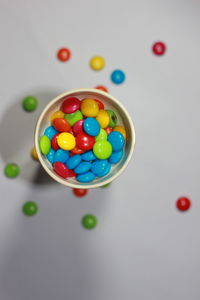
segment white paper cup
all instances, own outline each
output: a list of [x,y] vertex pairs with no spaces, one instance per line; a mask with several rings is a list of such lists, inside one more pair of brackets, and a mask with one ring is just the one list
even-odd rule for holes
[[[76,188],[87,189],[96,188],[100,187],[109,183],[115,179],[124,171],[128,164],[130,160],[133,153],[135,142],[135,132],[133,124],[131,118],[129,114],[122,104],[115,98],[109,94],[100,90],[96,89],[76,89],[64,93],[58,96],[51,101],[49,103],[44,109],[41,114],[37,122],[35,132],[35,144],[36,150],[38,154],[39,160],[41,164],[45,170],[54,180],[71,188]],[[88,183],[84,183],[78,182],[75,178],[71,178],[65,179],[56,174],[53,169],[52,165],[45,156],[41,154],[39,147],[39,138],[43,135],[44,131],[50,125],[50,117],[54,111],[59,110],[64,97],[71,96],[77,97],[82,100],[82,99],[87,98],[98,99],[104,103],[106,109],[111,109],[116,113],[118,120],[118,125],[122,125],[126,129],[127,137],[123,157],[117,165],[113,164],[110,173],[103,177],[98,177],[93,181]]]

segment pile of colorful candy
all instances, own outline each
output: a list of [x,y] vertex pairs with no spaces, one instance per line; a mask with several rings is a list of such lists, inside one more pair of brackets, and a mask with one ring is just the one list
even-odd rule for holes
[[51,116],[51,126],[45,129],[44,134],[40,139],[39,143],[40,151],[48,160],[53,166],[54,171],[60,176],[64,178],[75,177],[78,182],[91,182],[97,177],[101,177],[107,175],[111,169],[111,165],[119,162],[123,156],[123,149],[125,144],[126,134],[125,128],[117,124],[117,117],[114,111],[108,109],[104,109],[104,105],[101,100],[87,98],[82,100],[75,97],[68,97],[63,99],[60,110],[54,112]]

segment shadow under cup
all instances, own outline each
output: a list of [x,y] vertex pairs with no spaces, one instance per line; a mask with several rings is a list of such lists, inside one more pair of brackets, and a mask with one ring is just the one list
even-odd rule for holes
[[[52,178],[60,183],[72,188],[82,188],[84,189],[97,188],[109,183],[121,174],[128,164],[131,158],[134,149],[135,141],[135,132],[133,124],[129,114],[120,102],[111,95],[100,90],[94,89],[77,89],[62,94],[53,99],[45,108],[41,114],[37,122],[35,132],[35,144],[36,150],[38,154],[39,160],[41,164],[45,170]],[[118,121],[117,125],[121,125],[126,129],[127,137],[125,146],[124,150],[124,154],[120,162],[115,165],[113,163],[110,173],[103,177],[96,177],[93,182],[85,183],[78,182],[75,178],[71,178],[65,179],[56,174],[51,164],[44,155],[41,154],[39,148],[39,141],[40,137],[44,134],[44,130],[51,125],[50,117],[54,111],[60,110],[61,105],[63,101],[63,97],[67,98],[66,96],[79,98],[81,100],[87,98],[98,99],[104,103],[106,109],[110,109],[114,111],[117,115]]]

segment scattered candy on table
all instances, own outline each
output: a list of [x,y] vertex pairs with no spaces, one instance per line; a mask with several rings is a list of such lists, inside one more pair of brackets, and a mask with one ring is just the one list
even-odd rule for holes
[[29,201],[31,202],[27,202],[23,205],[22,209],[23,213],[27,216],[31,216],[36,215],[38,211],[38,207],[36,203],[34,202]]
[[57,57],[61,62],[65,62],[69,60],[71,56],[71,51],[67,48],[63,48],[59,49],[57,53]]
[[49,126],[44,130],[44,134],[40,137],[39,144],[40,151],[47,159],[52,166],[56,174],[65,179],[73,177],[79,182],[84,183],[88,183],[92,181],[96,178],[106,176],[111,170],[113,164],[117,164],[123,158],[126,132],[124,127],[118,124],[118,119],[115,111],[106,108],[101,100],[89,98],[79,99],[76,97],[64,97],[58,110],[53,113],[50,117]]
[[82,219],[82,224],[84,228],[89,230],[94,229],[97,225],[97,220],[96,216],[89,214],[87,215],[85,215]]
[[78,197],[83,197],[87,195],[88,191],[88,189],[78,189],[74,188],[73,191],[74,195]]
[[111,75],[111,79],[113,83],[118,85],[124,82],[125,80],[125,73],[121,70],[117,70],[119,69],[115,70],[114,70]]
[[35,146],[34,146],[31,151],[31,155],[34,160],[38,160],[39,158],[38,159],[38,154],[37,154]]
[[181,211],[185,211],[189,209],[191,205],[191,202],[189,198],[185,197],[181,197],[176,201],[176,205],[177,209],[179,209]]
[[163,55],[166,51],[166,46],[163,42],[159,41],[155,43],[154,43],[152,47],[152,50],[155,55],[159,56]]
[[100,86],[96,86],[95,89],[98,89],[108,93],[108,89],[104,86],[98,85]]
[[33,112],[32,111],[36,110],[37,106],[38,106],[38,102],[36,98],[32,96],[28,96],[24,98],[22,104],[23,107],[25,111],[29,112]]
[[99,56],[95,56],[91,58],[90,62],[90,66],[93,70],[98,71],[104,68],[105,64],[105,61],[103,57]]
[[19,175],[20,171],[20,169],[18,165],[14,163],[9,163],[5,166],[4,171],[5,176],[9,177],[10,178],[15,178]]

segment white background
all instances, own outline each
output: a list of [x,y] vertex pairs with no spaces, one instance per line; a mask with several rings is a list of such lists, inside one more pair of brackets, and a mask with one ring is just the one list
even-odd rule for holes
[[[199,183],[200,173],[200,124],[199,120],[200,102],[200,69],[199,65],[200,45],[199,33],[200,23],[200,1],[170,1],[126,0],[122,1],[92,0],[76,1],[0,0],[0,118],[1,189],[0,210],[0,299],[5,300],[167,300],[200,300],[200,237],[199,233],[200,193]],[[92,87],[103,83],[129,110],[135,124],[137,142],[133,158],[126,172],[108,188],[91,191],[86,198],[75,198],[70,190],[53,182],[30,157],[30,150],[33,144],[33,132],[36,120],[45,104],[58,94],[70,89]],[[25,113],[20,106],[23,97],[30,94],[39,98],[39,109],[33,113]],[[88,232],[81,227],[80,220],[85,213],[93,213],[98,217],[99,225],[95,230]],[[3,177],[4,165],[12,160],[21,166],[21,175],[14,180]],[[27,218],[20,211],[25,201],[36,201],[39,206],[39,214],[32,218]],[[89,59],[94,55],[102,55],[106,60],[106,68],[100,72],[93,72],[88,65]],[[192,201],[192,208],[184,214],[175,209],[175,200],[182,195],[190,197]],[[116,86],[110,82],[110,72],[118,67],[125,71],[127,79],[123,85]],[[64,45],[72,50],[72,59],[64,64],[56,61],[56,50]],[[164,57],[157,57],[151,53],[151,44],[157,40],[164,40],[168,49]]]

